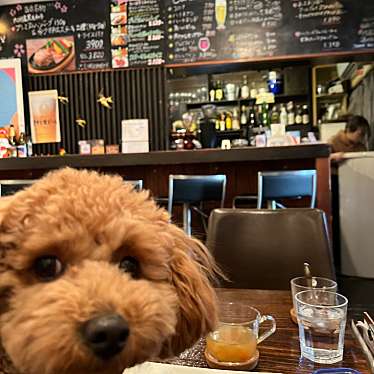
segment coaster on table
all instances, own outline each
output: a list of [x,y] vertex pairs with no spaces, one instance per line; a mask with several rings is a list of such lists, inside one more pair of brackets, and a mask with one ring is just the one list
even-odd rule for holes
[[259,352],[257,349],[255,355],[249,360],[244,362],[234,363],[228,363],[222,362],[217,360],[205,350],[204,353],[206,360],[207,363],[209,367],[215,369],[238,370],[252,370],[257,366],[259,358]]
[[290,313],[291,319],[293,323],[298,324],[297,320],[297,316],[295,311],[293,307],[291,310],[290,308]]

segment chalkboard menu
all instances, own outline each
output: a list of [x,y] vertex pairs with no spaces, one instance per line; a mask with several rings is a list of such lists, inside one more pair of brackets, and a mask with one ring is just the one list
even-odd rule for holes
[[30,73],[36,74],[45,73],[54,73],[63,71],[110,68],[109,24],[108,4],[107,0],[82,0],[78,1],[72,0],[61,0],[52,2],[30,3],[1,7],[0,20],[0,57],[20,57]]
[[324,53],[374,50],[374,0],[133,0],[56,0],[47,2],[31,3],[0,7],[0,58],[20,57],[30,73],[35,74],[77,70],[134,67],[168,64],[179,64],[218,61],[245,60],[297,55],[310,55]]
[[164,63],[164,21],[159,0],[134,0],[126,1],[112,0],[111,7],[111,33],[112,55],[112,68],[132,66],[147,66],[160,65]]
[[166,0],[167,13],[166,60],[168,64],[178,64],[205,61],[242,59],[281,56],[314,54],[374,49],[374,1],[368,0],[232,0]]

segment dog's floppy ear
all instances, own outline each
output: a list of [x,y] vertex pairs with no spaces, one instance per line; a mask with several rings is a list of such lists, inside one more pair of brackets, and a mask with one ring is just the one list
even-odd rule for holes
[[182,230],[175,228],[174,237],[176,241],[176,246],[171,264],[172,278],[172,282],[176,289],[179,300],[180,309],[178,319],[175,336],[172,338],[170,346],[173,354],[178,354],[194,344],[200,337],[204,336],[214,328],[217,322],[217,305],[215,292],[210,281],[214,278],[216,268],[212,257],[205,246],[198,240],[188,237]]

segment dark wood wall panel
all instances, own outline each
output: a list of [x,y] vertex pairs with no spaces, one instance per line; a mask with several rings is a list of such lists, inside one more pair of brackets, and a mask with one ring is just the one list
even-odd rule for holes
[[[165,70],[162,66],[156,68],[131,69],[91,72],[85,72],[55,75],[39,76],[29,76],[26,88],[31,91],[57,89],[60,96],[69,97],[69,104],[59,104],[62,139],[62,143],[35,145],[33,150],[37,154],[57,154],[60,147],[64,147],[67,152],[72,154],[79,153],[78,140],[104,139],[106,144],[121,144],[121,123],[122,119],[148,118],[150,122],[149,128],[150,134],[150,150],[166,150],[168,142],[168,126],[165,96]],[[105,96],[112,96],[114,103],[111,110],[104,107],[96,101],[101,90]],[[87,120],[87,125],[83,128],[75,124],[78,117]]]

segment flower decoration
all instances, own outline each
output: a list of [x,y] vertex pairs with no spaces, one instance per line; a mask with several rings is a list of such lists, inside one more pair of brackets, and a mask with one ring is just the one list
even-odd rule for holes
[[19,12],[22,11],[23,8],[21,4],[19,4],[16,6],[16,10]]
[[17,44],[19,43],[15,44],[14,49],[13,51],[15,56],[18,57],[22,57],[25,53],[25,48],[23,44]]
[[12,8],[9,13],[10,13],[10,14],[13,18],[17,13],[17,11],[16,10]]
[[61,8],[61,2],[57,1],[55,3],[55,9],[57,9],[57,10]]
[[62,14],[63,13],[66,13],[68,9],[69,8],[65,5],[63,5],[60,10]]

